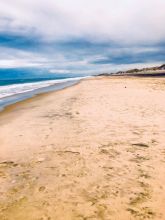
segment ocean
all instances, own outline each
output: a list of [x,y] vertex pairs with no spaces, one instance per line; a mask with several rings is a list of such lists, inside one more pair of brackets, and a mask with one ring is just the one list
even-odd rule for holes
[[0,79],[0,110],[4,109],[7,106],[34,96],[38,94],[59,90],[69,86],[71,86],[75,84],[85,77],[75,77],[61,78],[60,80],[59,76],[56,80],[56,78],[52,79],[46,78],[42,78],[22,79]]

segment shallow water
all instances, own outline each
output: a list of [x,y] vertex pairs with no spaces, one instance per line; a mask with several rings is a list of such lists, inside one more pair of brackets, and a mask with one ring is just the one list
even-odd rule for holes
[[34,96],[38,94],[59,90],[69,86],[71,86],[75,84],[85,77],[75,77],[77,78],[72,78],[53,80],[48,80],[39,82],[27,83],[14,84],[10,85],[0,86],[0,110],[7,106],[26,99]]

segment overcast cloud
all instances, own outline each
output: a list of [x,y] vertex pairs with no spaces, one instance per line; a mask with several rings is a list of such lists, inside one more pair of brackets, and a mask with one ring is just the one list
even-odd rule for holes
[[165,55],[164,51],[165,47],[165,28],[164,24],[165,18],[165,0],[55,0],[0,0],[0,44],[1,50],[0,59],[0,68],[23,67],[45,67],[52,71],[52,70],[80,72],[99,72],[103,70],[108,71],[120,69],[121,67],[128,68],[133,66],[154,65],[164,62]]

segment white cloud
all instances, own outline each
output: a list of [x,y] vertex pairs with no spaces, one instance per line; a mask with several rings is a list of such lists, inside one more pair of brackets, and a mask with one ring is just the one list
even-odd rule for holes
[[56,72],[61,73],[69,73],[73,71],[72,69],[77,69],[85,68],[90,60],[91,57],[86,56],[86,59],[79,58],[78,56],[76,60],[71,59],[73,58],[71,56],[70,59],[69,59],[65,57],[65,52],[58,51],[54,51],[50,53],[49,52],[45,53],[38,51],[38,53],[23,50],[6,47],[0,47],[0,52],[1,50],[0,57],[0,68],[13,68],[32,67],[45,68],[50,70],[51,74]]
[[159,0],[102,0],[58,0],[54,1],[48,0],[0,0],[0,17],[4,17],[0,22],[0,31],[6,31],[10,30],[16,32],[20,32],[23,34],[31,30],[31,34],[38,34],[46,40],[55,40],[66,39],[76,37],[89,39],[93,41],[101,41],[105,40],[110,41],[114,41],[120,43],[146,43],[159,42],[165,40],[165,28],[164,24],[165,18],[165,0]]
[[30,63],[28,60],[22,59],[10,59],[4,60],[6,59],[1,59],[0,62],[0,68],[17,68],[22,67],[20,68],[27,67],[39,67],[39,65],[34,63]]
[[[91,73],[115,71],[124,68],[140,67],[146,65],[137,59],[137,63],[133,64],[125,64],[120,65],[119,62],[109,64],[108,62],[103,65],[97,64],[96,66],[93,62],[113,57],[120,59],[129,55],[134,58],[139,57],[143,54],[142,59],[145,58],[144,62],[148,62],[148,65],[152,65],[154,58],[156,64],[163,60],[164,50],[161,46],[155,45],[165,41],[165,28],[164,24],[165,18],[165,0],[0,0],[0,35],[4,36],[12,33],[24,36],[15,40],[13,35],[13,42],[7,42],[0,47],[0,68],[27,67],[44,67],[49,68],[51,73],[58,71],[58,73]],[[92,42],[94,46],[90,47],[76,44],[69,47],[60,47],[57,41],[62,40],[68,42],[75,39],[86,40]],[[28,47],[27,41],[30,37],[34,46]],[[107,43],[103,46],[95,44],[96,42]],[[40,43],[36,46],[37,37]],[[158,57],[159,51],[163,56]],[[148,59],[148,54],[153,55]]]
[[10,48],[6,47],[0,47],[0,52],[1,50],[0,57],[0,68],[9,68],[26,67],[40,67],[44,65],[45,66],[47,62],[48,64],[48,60],[46,57],[42,56],[39,54],[30,52],[17,49]]

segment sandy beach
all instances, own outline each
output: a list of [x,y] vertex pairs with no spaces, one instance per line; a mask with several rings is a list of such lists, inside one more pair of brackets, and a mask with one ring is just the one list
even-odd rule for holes
[[84,80],[74,86],[55,92],[38,96],[6,108],[0,115],[0,220],[125,220],[144,219],[165,220],[165,100],[165,78],[109,77],[97,77],[92,79]]

